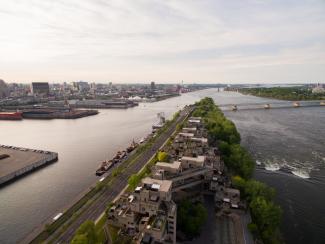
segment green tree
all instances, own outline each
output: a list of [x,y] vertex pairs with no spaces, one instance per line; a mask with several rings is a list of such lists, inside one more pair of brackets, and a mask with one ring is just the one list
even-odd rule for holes
[[178,205],[177,218],[177,226],[187,235],[191,237],[193,237],[199,234],[200,232],[200,228],[203,224],[205,221],[207,217],[207,212],[205,208],[201,203],[197,203],[195,204],[186,199],[185,199]]
[[157,157],[159,162],[167,162],[168,160],[168,154],[167,153],[163,151],[159,151]]
[[135,189],[138,185],[140,181],[140,178],[138,174],[134,174],[130,176],[128,180],[128,183],[132,189]]
[[94,244],[98,243],[98,239],[97,234],[95,229],[95,225],[93,221],[87,220],[78,228],[74,237],[71,242],[73,244]]
[[256,197],[251,201],[250,205],[252,216],[254,221],[258,227],[259,231],[264,243],[268,244],[279,243],[278,233],[278,228],[281,219],[282,211],[280,207],[262,197]]
[[86,234],[76,234],[73,239],[72,238],[71,244],[89,244],[90,242]]

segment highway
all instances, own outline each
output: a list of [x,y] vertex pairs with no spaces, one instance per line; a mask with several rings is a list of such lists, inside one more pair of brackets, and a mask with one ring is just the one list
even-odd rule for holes
[[[45,242],[64,243],[69,243],[71,240],[75,232],[81,224],[87,220],[95,221],[105,210],[109,202],[113,201],[113,199],[126,187],[129,176],[133,174],[138,172],[149,160],[163,145],[174,132],[176,129],[177,124],[183,121],[191,111],[190,108],[186,108],[181,111],[180,115],[176,121],[161,135],[157,137],[152,147],[141,154],[135,163],[134,163],[121,174],[116,177],[112,184],[105,189],[104,193],[97,198],[84,212],[80,214],[72,224],[66,229],[58,228]],[[59,238],[52,239],[58,235],[59,235]]]

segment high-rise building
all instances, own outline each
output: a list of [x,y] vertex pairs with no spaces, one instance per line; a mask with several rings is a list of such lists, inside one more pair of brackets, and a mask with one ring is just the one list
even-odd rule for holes
[[31,89],[32,94],[35,95],[49,95],[49,83],[45,82],[32,82]]
[[88,91],[90,90],[90,86],[88,82],[82,81],[77,81],[79,82],[75,82],[74,85],[78,90],[79,92],[83,92]]
[[7,97],[9,94],[9,90],[7,85],[4,81],[0,79],[0,99],[3,98]]
[[152,81],[151,84],[151,89],[152,91],[156,89],[155,84],[156,83]]

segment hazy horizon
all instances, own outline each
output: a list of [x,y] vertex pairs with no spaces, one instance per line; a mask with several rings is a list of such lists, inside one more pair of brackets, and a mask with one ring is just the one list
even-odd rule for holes
[[222,1],[204,0],[200,1],[142,0],[138,1],[126,0],[73,0],[65,1],[35,0],[29,1],[5,0],[0,3],[0,26],[2,33],[0,40],[0,78],[9,83],[17,82],[28,83],[34,81],[57,82],[85,80],[90,82],[137,83],[147,83],[151,81],[158,83],[178,83],[184,80],[186,84],[197,83],[263,83],[267,84],[298,83],[325,83],[325,2],[321,0],[301,1],[288,0],[284,1],[253,0],[247,1]]

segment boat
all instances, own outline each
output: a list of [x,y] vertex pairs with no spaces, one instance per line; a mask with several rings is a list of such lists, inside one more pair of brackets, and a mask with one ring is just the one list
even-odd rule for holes
[[96,171],[96,175],[99,176],[103,175],[106,172],[112,167],[113,163],[112,161],[108,161],[107,160],[103,161],[100,165],[100,166]]
[[166,121],[165,116],[163,112],[161,112],[157,114],[158,119],[159,117],[159,122],[153,125],[152,128],[152,132],[155,133],[155,132],[163,127]]
[[22,112],[22,116],[23,118],[34,119],[50,119],[54,118],[54,114],[55,114],[53,110],[47,109],[34,109],[30,110],[27,110]]
[[121,153],[120,158],[122,159],[126,157],[127,155],[127,153],[124,149]]
[[126,149],[127,153],[129,153],[133,151],[138,145],[138,144],[133,141],[131,145]]
[[271,105],[270,107],[270,104],[265,104],[264,107],[266,109],[270,109]]
[[22,113],[20,112],[0,112],[0,120],[22,120]]
[[294,102],[293,105],[295,107],[300,107],[300,103],[298,102]]

